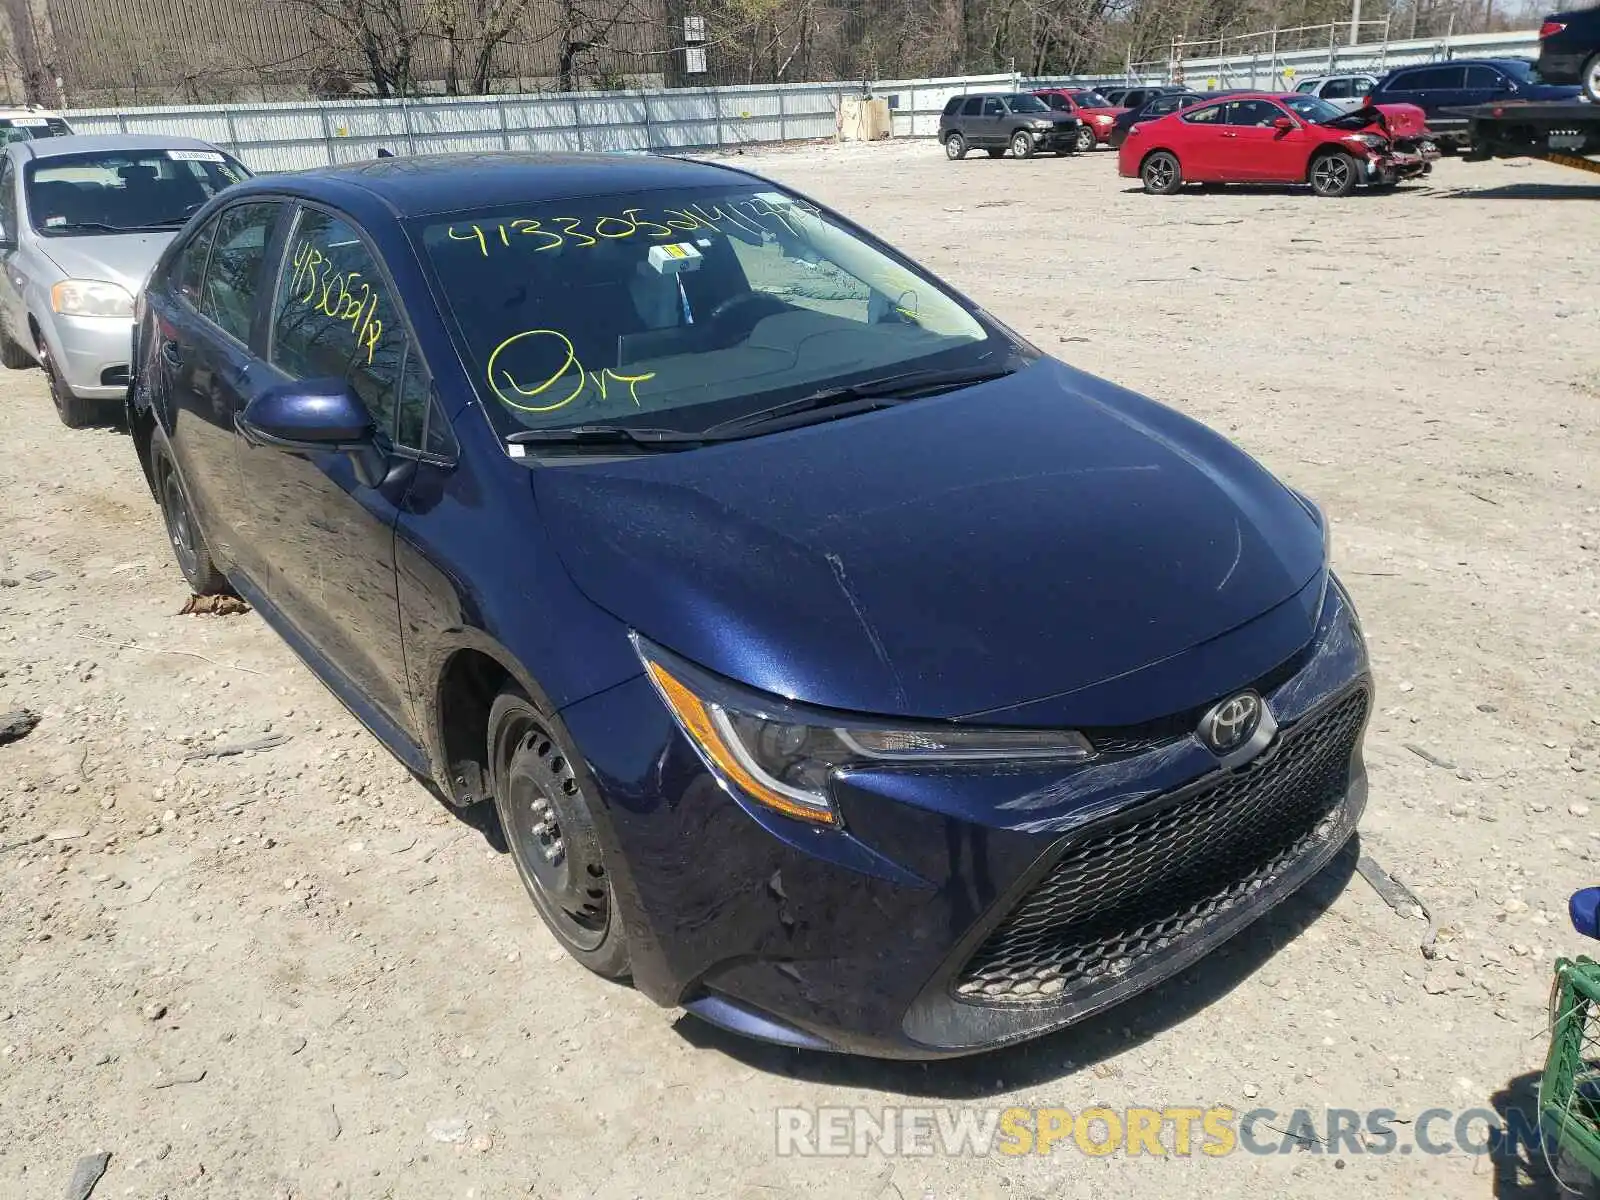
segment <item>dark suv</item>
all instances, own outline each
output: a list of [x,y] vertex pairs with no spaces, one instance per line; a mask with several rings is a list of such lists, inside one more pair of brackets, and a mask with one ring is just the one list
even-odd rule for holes
[[990,93],[952,97],[944,107],[939,124],[939,137],[950,160],[962,159],[969,149],[984,149],[990,157],[998,158],[1009,148],[1016,158],[1028,158],[1038,151],[1049,150],[1061,156],[1075,152],[1081,121],[1076,117],[1055,112],[1036,96],[1025,93]]
[[1540,30],[1540,54],[1537,65],[1540,76],[1551,84],[1579,84],[1590,101],[1600,104],[1600,5],[1583,10],[1551,14],[1545,17]]
[[1530,61],[1518,59],[1485,59],[1481,60],[1456,60],[1399,68],[1382,79],[1366,98],[1370,105],[1406,103],[1420,107],[1426,115],[1428,127],[1443,144],[1461,147],[1469,141],[1468,120],[1447,110],[1507,100],[1551,101],[1576,99],[1579,88],[1545,83]]

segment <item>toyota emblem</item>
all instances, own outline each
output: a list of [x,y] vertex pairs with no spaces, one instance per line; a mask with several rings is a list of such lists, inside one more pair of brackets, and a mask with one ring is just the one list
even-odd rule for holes
[[1242,692],[1217,703],[1201,719],[1197,732],[1201,742],[1218,755],[1225,755],[1244,745],[1256,731],[1261,722],[1264,706],[1260,697],[1254,692]]

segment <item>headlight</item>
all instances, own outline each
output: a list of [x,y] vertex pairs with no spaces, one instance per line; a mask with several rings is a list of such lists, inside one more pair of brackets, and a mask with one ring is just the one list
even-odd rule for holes
[[1388,140],[1380,135],[1368,133],[1347,135],[1346,140],[1359,143],[1370,149],[1379,150],[1388,149]]
[[779,699],[746,691],[692,667],[633,634],[634,645],[655,688],[708,767],[725,787],[788,816],[822,824],[838,824],[839,818],[828,793],[832,776],[840,767],[878,763],[941,763],[980,760],[1035,760],[1080,761],[1093,756],[1093,748],[1083,736],[1071,731],[974,729],[950,724],[899,724],[807,710]]
[[1102,125],[1109,125],[1113,123],[1113,117],[1102,114],[1096,115],[1091,119],[1097,124]]
[[1030,121],[1031,128],[1042,130],[1049,130],[1054,128],[1055,122],[1047,119],[1034,119]]
[[133,313],[133,298],[125,289],[115,283],[92,280],[68,279],[55,284],[51,291],[52,310],[61,315],[107,317],[131,317]]

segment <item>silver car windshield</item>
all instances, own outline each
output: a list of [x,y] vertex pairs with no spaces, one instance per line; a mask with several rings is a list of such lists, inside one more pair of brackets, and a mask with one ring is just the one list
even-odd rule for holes
[[170,149],[104,151],[36,159],[28,164],[24,182],[28,212],[33,228],[46,238],[178,228],[212,196],[249,175],[243,166],[218,150]]

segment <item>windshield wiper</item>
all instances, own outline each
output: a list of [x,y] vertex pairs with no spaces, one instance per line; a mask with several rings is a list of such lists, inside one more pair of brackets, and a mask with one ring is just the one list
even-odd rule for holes
[[703,444],[709,439],[703,435],[686,433],[676,430],[646,427],[629,427],[613,425],[581,425],[579,426],[520,430],[506,435],[505,440],[508,444],[629,445],[652,449],[681,449]]
[[107,223],[92,221],[74,221],[44,226],[40,231],[46,234],[77,230],[90,230],[115,233],[121,233],[129,231],[124,227],[112,225]]
[[705,430],[706,435],[723,435],[735,431],[745,431],[796,415],[827,412],[823,419],[846,416],[903,401],[992,380],[1012,374],[1016,368],[987,367],[906,372],[828,389],[718,423]]

